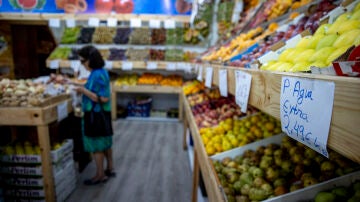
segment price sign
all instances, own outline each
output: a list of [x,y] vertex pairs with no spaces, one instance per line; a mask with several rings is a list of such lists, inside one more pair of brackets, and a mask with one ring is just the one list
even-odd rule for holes
[[176,71],[176,63],[168,63],[166,67],[166,70],[171,71]]
[[131,62],[123,61],[122,64],[122,70],[132,70],[133,67],[133,63]]
[[78,60],[71,60],[70,63],[70,67],[75,71],[79,71],[79,66],[80,68],[81,62]]
[[189,63],[185,63],[184,66],[184,71],[188,73],[191,73],[192,67],[193,66]]
[[167,29],[175,29],[176,27],[175,21],[173,20],[165,20],[164,23],[164,27]]
[[106,60],[105,63],[105,68],[111,70],[113,67],[113,61],[110,61]]
[[177,63],[176,67],[177,65],[176,69],[177,67],[177,70],[184,70],[185,65],[183,64],[185,63],[180,62],[178,63]]
[[227,97],[228,95],[227,78],[227,70],[225,69],[220,69],[219,72],[219,87],[221,96]]
[[59,122],[67,117],[68,117],[68,103],[66,102],[64,102],[60,104],[57,107],[57,113],[58,117],[57,121]]
[[288,134],[292,138],[308,146],[326,157],[329,157],[326,146],[328,138],[333,105],[335,84],[331,82],[316,80],[291,77],[283,77],[282,80],[280,96],[280,111],[282,130]]
[[75,19],[71,18],[70,19],[66,19],[66,20],[65,23],[66,21],[66,26],[71,28],[76,26]]
[[141,27],[141,19],[131,19],[130,22],[130,27],[137,28]]
[[212,84],[213,73],[213,69],[212,67],[208,67],[207,66],[206,71],[205,86],[209,88],[211,88]]
[[198,73],[197,80],[202,81],[203,79],[203,67],[199,65],[198,68]]
[[146,66],[147,70],[156,70],[157,68],[157,63],[155,62],[147,62],[147,68]]
[[49,25],[50,27],[59,28],[60,26],[60,19],[49,19]]
[[149,23],[149,27],[152,28],[161,28],[161,21],[159,20],[150,20]]
[[116,18],[108,18],[107,21],[107,26],[110,27],[116,27],[118,22]]
[[59,62],[60,64],[60,60],[51,60],[50,63],[50,67],[48,68],[53,69],[58,69],[60,65]]
[[91,27],[99,27],[100,21],[100,19],[98,18],[90,17],[88,21],[88,25]]
[[249,96],[251,87],[251,80],[252,76],[250,74],[237,70],[235,72],[236,85],[235,96],[236,103],[241,107],[241,111],[244,113],[246,113]]

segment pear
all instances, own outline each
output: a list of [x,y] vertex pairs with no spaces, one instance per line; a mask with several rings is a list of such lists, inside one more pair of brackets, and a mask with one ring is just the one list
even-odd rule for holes
[[315,197],[315,202],[335,202],[336,200],[335,201],[336,197],[335,194],[327,192],[319,192]]
[[359,29],[360,27],[360,21],[358,20],[350,20],[352,19],[348,20],[341,24],[338,29],[337,33],[342,34],[355,29]]
[[315,50],[313,49],[304,49],[306,50],[302,50],[298,55],[297,53],[297,56],[292,59],[292,61],[295,65],[296,64],[300,62],[307,61],[308,58],[312,56],[315,52]]
[[360,10],[356,11],[355,11],[350,18],[350,20],[358,20],[359,22],[360,18]]
[[341,47],[337,49],[331,54],[329,56],[326,61],[326,64],[330,64],[332,62],[348,50],[349,47],[345,46],[343,47]]
[[333,45],[333,44],[339,36],[340,35],[334,34],[329,34],[331,35],[324,36],[319,42],[316,47],[316,50],[319,50],[325,47],[329,47]]
[[308,58],[308,62],[313,63],[318,61],[321,62],[326,62],[327,58],[336,50],[334,47],[326,47],[322,48],[318,50]]
[[327,34],[328,31],[331,26],[331,24],[322,24],[316,31],[314,34],[314,36],[321,35],[323,36]]
[[309,43],[307,47],[309,49],[315,49],[320,40],[324,38],[324,35],[315,35],[313,36],[312,36]]
[[333,44],[333,47],[339,48],[342,47],[349,47],[353,44],[355,40],[360,34],[360,29],[355,29],[344,33],[339,36]]

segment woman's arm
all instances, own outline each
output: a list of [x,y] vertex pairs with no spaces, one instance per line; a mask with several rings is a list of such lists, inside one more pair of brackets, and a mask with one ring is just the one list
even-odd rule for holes
[[[84,87],[82,86],[80,86],[74,90],[78,91],[76,92],[83,94],[91,99],[92,101],[97,102],[98,102],[98,99],[96,94],[90,91]],[[104,97],[100,96],[100,99],[102,103],[105,103],[109,101],[109,98],[108,97]]]

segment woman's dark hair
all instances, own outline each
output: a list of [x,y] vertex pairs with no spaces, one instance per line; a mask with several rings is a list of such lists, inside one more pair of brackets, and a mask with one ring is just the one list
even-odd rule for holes
[[93,46],[89,45],[82,48],[78,51],[78,55],[89,61],[89,67],[92,69],[99,69],[104,67],[105,63],[99,51]]

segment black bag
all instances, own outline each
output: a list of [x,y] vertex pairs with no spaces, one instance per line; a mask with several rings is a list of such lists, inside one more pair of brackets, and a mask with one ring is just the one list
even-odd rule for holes
[[94,109],[96,105],[94,102],[91,111],[85,112],[84,113],[84,134],[89,137],[113,136],[113,131],[111,119],[111,112],[105,111],[103,109],[102,103],[99,97],[98,95],[98,101],[101,107],[99,112],[95,112]]

